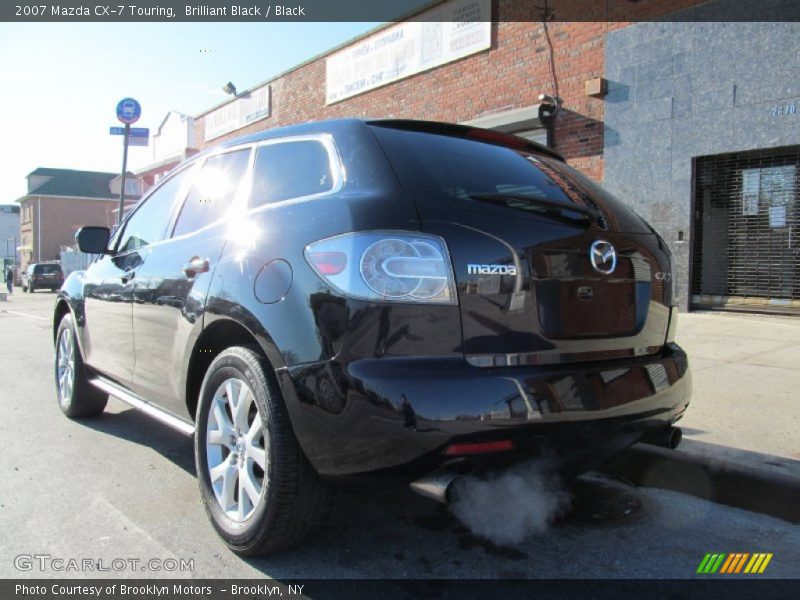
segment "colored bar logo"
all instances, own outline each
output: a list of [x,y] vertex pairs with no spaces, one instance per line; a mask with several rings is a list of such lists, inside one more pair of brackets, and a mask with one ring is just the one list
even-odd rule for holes
[[765,571],[773,556],[773,553],[707,553],[699,565],[696,573],[701,574],[761,574]]

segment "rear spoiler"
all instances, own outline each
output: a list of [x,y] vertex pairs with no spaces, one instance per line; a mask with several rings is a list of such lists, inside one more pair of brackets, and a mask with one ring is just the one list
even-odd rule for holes
[[561,154],[546,146],[514,135],[493,130],[442,122],[415,120],[387,119],[366,120],[368,125],[394,129],[436,134],[469,139],[473,139],[526,151],[530,151],[547,155],[560,161],[566,162]]

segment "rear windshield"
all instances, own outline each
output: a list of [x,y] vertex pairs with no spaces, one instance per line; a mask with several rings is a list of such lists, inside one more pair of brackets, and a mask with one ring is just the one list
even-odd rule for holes
[[[436,203],[462,209],[487,210],[487,204],[479,197],[489,195],[508,196],[508,200],[503,200],[504,208],[514,210],[516,215],[528,212],[530,217],[536,215],[536,205],[524,202],[525,197],[580,206],[596,210],[600,213],[599,226],[608,229],[633,232],[650,232],[649,228],[636,213],[582,174],[555,158],[517,148],[512,148],[475,139],[408,130],[402,130],[373,125],[373,130],[392,164],[404,189],[413,193],[416,201],[422,204]],[[493,198],[495,206],[498,198]]]
[[57,273],[61,273],[61,269],[60,265],[54,264],[39,264],[34,267],[34,273],[39,274]]

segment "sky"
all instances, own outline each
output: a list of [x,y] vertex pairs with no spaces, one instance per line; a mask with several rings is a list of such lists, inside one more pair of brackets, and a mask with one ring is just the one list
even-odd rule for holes
[[[121,126],[114,113],[118,101],[126,96],[136,98],[142,106],[142,117],[133,127],[149,127],[151,138],[167,111],[174,110],[194,116],[229,98],[221,89],[229,81],[243,91],[379,25],[378,23],[91,23],[77,24],[39,23],[16,24],[0,23],[0,205],[12,202],[26,193],[26,175],[38,166],[120,172],[122,160],[122,136],[110,136],[110,126]],[[130,147],[127,168],[132,171],[153,162],[151,147]]]

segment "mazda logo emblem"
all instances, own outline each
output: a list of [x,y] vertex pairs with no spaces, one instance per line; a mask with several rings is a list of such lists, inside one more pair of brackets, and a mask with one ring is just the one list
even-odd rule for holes
[[612,244],[603,240],[595,240],[592,244],[589,251],[590,260],[593,268],[598,272],[607,275],[613,273],[616,267],[617,261],[617,254]]

